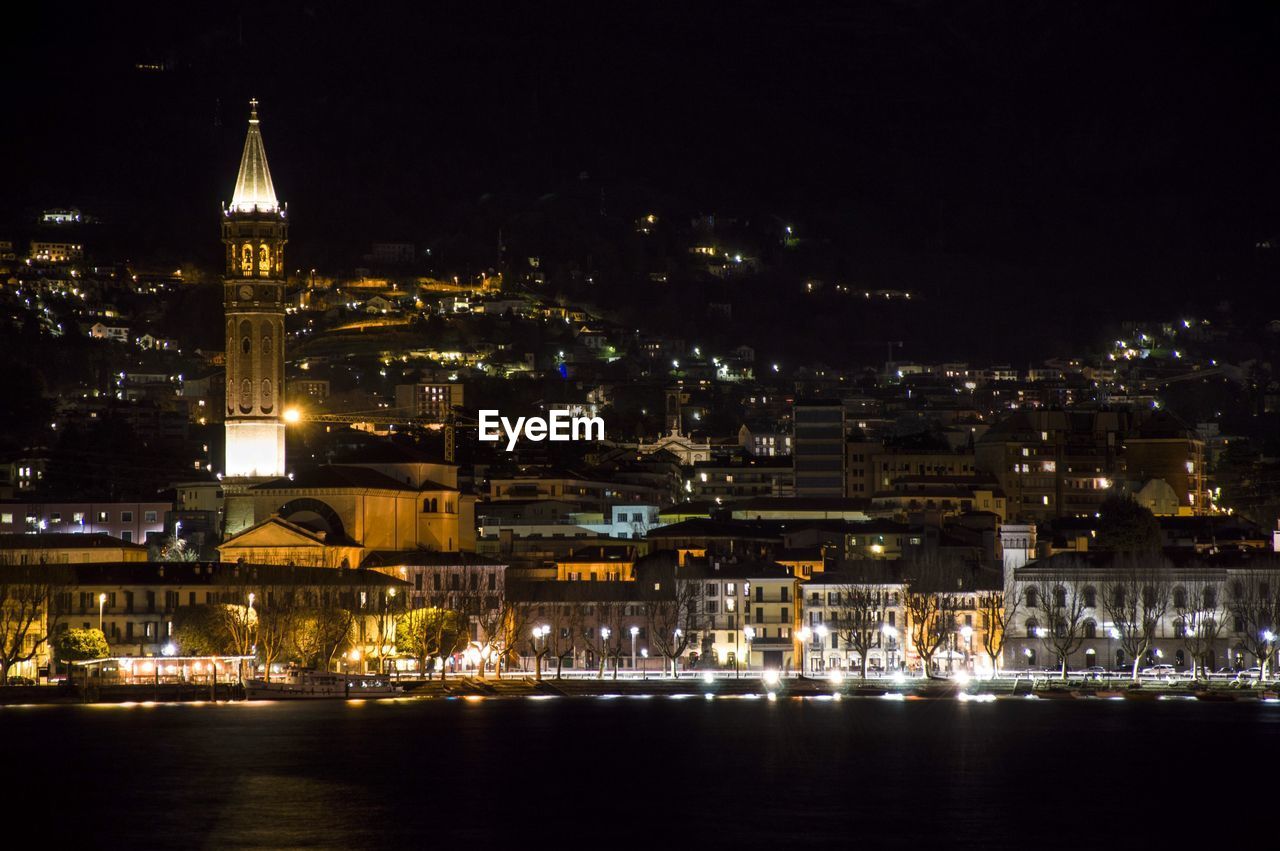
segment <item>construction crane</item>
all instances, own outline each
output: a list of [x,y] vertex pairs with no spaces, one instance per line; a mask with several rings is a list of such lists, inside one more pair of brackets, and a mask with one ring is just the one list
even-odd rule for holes
[[313,423],[332,423],[352,425],[363,423],[423,427],[444,430],[444,460],[451,464],[456,462],[456,431],[459,426],[474,426],[476,421],[451,410],[442,418],[406,416],[400,408],[386,408],[365,412],[325,414],[310,412],[295,407],[286,409],[283,416],[286,423],[292,424],[304,422]]

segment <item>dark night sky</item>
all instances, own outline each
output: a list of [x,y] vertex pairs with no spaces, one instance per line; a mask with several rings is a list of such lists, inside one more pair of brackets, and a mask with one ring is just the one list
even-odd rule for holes
[[[226,2],[195,13],[180,3],[145,7],[36,5],[6,38],[5,198],[1,215],[11,219],[54,204],[77,204],[131,229],[138,249],[216,257],[216,204],[230,195],[250,95],[261,99],[266,142],[278,191],[290,203],[301,253],[381,237],[423,241],[464,204],[490,192],[542,194],[585,170],[599,180],[636,183],[677,194],[704,209],[768,209],[818,228],[869,265],[978,285],[989,279],[997,294],[1075,289],[1082,301],[1122,293],[1177,309],[1191,294],[1259,295],[1274,307],[1274,268],[1261,263],[1256,241],[1280,236],[1280,86],[1280,8],[1273,4],[1156,4],[872,2],[803,6],[788,2],[679,5],[636,3],[605,15],[610,5],[427,3],[401,14],[373,2],[342,9],[327,4]],[[137,73],[133,63],[160,60],[174,66],[165,74]]]

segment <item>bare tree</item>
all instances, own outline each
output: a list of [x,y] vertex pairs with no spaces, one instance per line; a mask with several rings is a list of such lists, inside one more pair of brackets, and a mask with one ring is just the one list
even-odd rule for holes
[[572,659],[576,659],[576,652],[581,640],[580,633],[584,614],[582,605],[578,603],[557,603],[552,605],[552,620],[548,634],[544,641],[550,653],[556,659],[556,679],[562,679],[564,658],[568,656]]
[[535,665],[535,678],[539,683],[542,678],[543,659],[550,653],[550,634],[553,627],[548,621],[544,606],[528,602],[516,603],[517,618],[522,620],[527,626],[524,632],[512,630],[513,637],[528,636],[529,646]]
[[1015,623],[1023,601],[1015,589],[1011,578],[1005,588],[999,589],[990,589],[979,591],[976,600],[982,624],[982,645],[992,662],[991,675],[993,680],[997,674],[1009,632]]
[[385,673],[387,651],[390,646],[395,644],[398,617],[406,610],[408,601],[405,595],[399,594],[397,588],[380,588],[376,594],[377,603],[374,607],[373,618],[375,629],[375,657],[377,661],[377,669],[379,674]]
[[1176,587],[1171,596],[1173,613],[1176,619],[1175,628],[1179,633],[1191,661],[1193,678],[1198,679],[1211,673],[1208,657],[1215,652],[1230,615],[1226,601],[1227,596],[1222,583],[1214,582],[1205,584],[1198,594],[1192,589]]
[[532,611],[529,606],[515,603],[503,597],[496,597],[487,602],[479,616],[481,648],[482,655],[492,659],[496,676],[501,679],[504,662],[509,667],[516,649],[518,637],[524,635],[532,626],[531,621]]
[[1134,682],[1138,681],[1140,665],[1151,649],[1163,619],[1170,605],[1170,589],[1168,566],[1161,556],[1152,554],[1118,554],[1110,569],[1112,574],[1104,585],[1103,608],[1113,625],[1115,639],[1131,660],[1131,677]]
[[55,568],[40,563],[39,565],[17,565],[0,567],[0,685],[7,684],[11,668],[36,658],[47,645],[50,635],[57,629],[58,607],[52,605],[57,580],[62,578]]
[[1276,637],[1273,631],[1277,628],[1280,612],[1280,571],[1273,568],[1254,568],[1237,572],[1229,582],[1228,607],[1235,622],[1235,630],[1239,635],[1240,644],[1258,660],[1261,677],[1266,680],[1270,675],[1271,658],[1275,645]]
[[883,623],[883,604],[887,593],[882,585],[872,585],[851,580],[837,586],[837,597],[833,621],[828,625],[837,637],[839,643],[859,654],[861,679],[867,678],[869,652],[881,642]]
[[1066,679],[1070,656],[1078,650],[1086,638],[1085,629],[1087,596],[1078,578],[1079,570],[1072,564],[1046,572],[1037,571],[1040,577],[1034,586],[1034,605],[1028,603],[1028,608],[1034,610],[1041,622],[1037,630],[1038,636],[1049,652],[1053,653],[1059,664],[1062,680]]
[[699,628],[700,620],[698,612],[703,584],[695,580],[683,580],[676,577],[660,584],[671,587],[661,596],[653,598],[646,602],[646,617],[650,643],[670,662],[673,677],[679,677],[678,661],[690,644],[692,634]]
[[620,661],[627,638],[625,627],[626,604],[617,600],[600,603],[597,621],[600,626],[608,630],[607,636],[602,643],[602,651],[606,658],[612,660],[613,670],[613,679],[617,680]]
[[934,557],[928,557],[914,562],[907,567],[907,586],[904,600],[911,640],[922,661],[925,675],[931,674],[934,657],[955,631],[956,619],[956,598],[953,592],[962,582],[961,565]]
[[441,637],[456,628],[456,617],[454,613],[436,607],[423,607],[400,613],[397,619],[395,630],[397,648],[411,654],[419,663],[419,669],[430,681],[435,659],[440,655]]
[[334,657],[349,645],[354,631],[355,617],[353,611],[333,604],[322,596],[320,600],[312,602],[300,611],[294,620],[292,641],[293,649],[304,663],[325,670],[332,670]]
[[[243,657],[255,653],[257,643],[258,613],[255,604],[257,596],[250,567],[237,563],[224,572],[220,580],[224,589],[221,593],[222,601],[218,609],[218,615],[223,630],[227,636],[232,650],[237,655]],[[239,680],[244,683],[244,666],[242,661],[238,666]]]
[[257,646],[265,667],[265,680],[270,681],[272,664],[286,656],[291,649],[296,619],[300,614],[299,588],[290,581],[259,583],[256,595],[257,627]]

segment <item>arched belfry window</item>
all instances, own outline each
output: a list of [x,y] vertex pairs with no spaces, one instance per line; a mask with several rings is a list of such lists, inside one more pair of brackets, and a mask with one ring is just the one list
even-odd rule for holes
[[251,244],[246,243],[242,246],[241,255],[241,268],[243,272],[250,272],[253,267],[253,249]]
[[240,405],[240,409],[242,413],[249,413],[252,409],[252,383],[250,379],[246,378],[241,382]]
[[264,412],[269,413],[273,409],[272,384],[269,379],[264,379],[261,384],[261,406]]
[[270,267],[271,250],[266,244],[262,244],[259,249],[259,272],[264,276],[269,273]]

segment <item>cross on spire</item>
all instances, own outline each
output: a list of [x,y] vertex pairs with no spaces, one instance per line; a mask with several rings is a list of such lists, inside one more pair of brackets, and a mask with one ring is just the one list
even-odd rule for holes
[[249,101],[251,108],[251,115],[238,177],[231,205],[232,209],[245,212],[260,211],[274,211],[279,208],[268,167],[257,114],[258,99],[254,98]]

